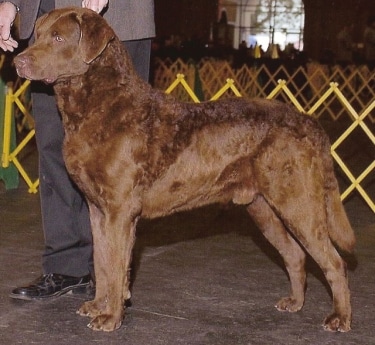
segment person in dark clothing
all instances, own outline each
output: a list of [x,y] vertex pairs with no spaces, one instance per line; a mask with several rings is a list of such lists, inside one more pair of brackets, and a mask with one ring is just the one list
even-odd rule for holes
[[[40,299],[61,295],[70,291],[82,290],[88,286],[93,275],[92,238],[87,205],[79,190],[70,179],[65,167],[62,154],[62,147],[64,132],[52,88],[41,83],[31,82],[33,114],[35,120],[36,138],[39,155],[39,169],[41,208],[45,244],[45,248],[42,258],[43,274],[30,284],[16,288],[11,292],[10,297],[23,300]],[[153,0],[127,0],[119,1],[97,0],[20,0],[4,1],[0,0],[0,48],[6,51],[14,51],[19,44],[11,35],[11,28],[17,14],[20,18],[20,39],[32,40],[32,34],[36,19],[52,9],[68,6],[86,7],[104,15],[119,37],[123,41],[133,60],[135,69],[144,80],[148,80],[151,46],[151,39],[155,33]]]

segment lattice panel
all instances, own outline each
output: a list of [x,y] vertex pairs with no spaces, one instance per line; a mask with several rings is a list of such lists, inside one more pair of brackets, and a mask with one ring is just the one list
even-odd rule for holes
[[[267,97],[277,86],[280,79],[288,81],[288,86],[300,104],[306,109],[313,107],[319,100],[329,87],[331,82],[337,82],[346,98],[352,105],[359,109],[366,109],[375,97],[375,83],[367,66],[351,66],[344,68],[337,66],[330,67],[314,63],[309,63],[305,66],[293,67],[282,65],[272,70],[264,64],[255,64],[251,66],[244,65],[237,69],[233,69],[228,61],[205,59],[194,65],[184,63],[181,59],[172,63],[168,61],[156,60],[154,86],[164,90],[170,86],[178,73],[186,75],[189,85],[195,85],[197,76],[195,72],[199,71],[198,76],[202,89],[204,100],[209,100],[217,91],[218,85],[222,85],[223,81],[229,78],[233,80],[237,88],[244,97]],[[343,108],[337,98],[331,97],[315,112],[314,117],[319,118],[329,117],[335,121],[347,116],[347,109]],[[176,98],[186,101],[186,94],[180,88],[175,93]],[[375,123],[375,110],[367,116],[367,121]],[[288,99],[282,94],[277,96],[284,100]]]

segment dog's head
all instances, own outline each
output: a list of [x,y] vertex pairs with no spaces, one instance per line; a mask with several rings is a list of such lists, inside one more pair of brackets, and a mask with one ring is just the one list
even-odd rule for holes
[[25,78],[32,80],[42,80],[48,83],[52,83],[58,80],[65,78],[84,74],[88,69],[91,62],[101,55],[110,41],[116,36],[112,29],[102,17],[93,11],[81,8],[70,7],[70,8],[59,9],[52,11],[38,19],[36,23],[35,34],[35,42],[28,48],[16,57],[14,61],[19,76]]

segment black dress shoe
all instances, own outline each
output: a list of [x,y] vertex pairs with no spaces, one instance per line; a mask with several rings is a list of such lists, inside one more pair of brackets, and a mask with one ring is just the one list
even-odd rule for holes
[[19,287],[13,290],[9,296],[14,299],[29,300],[43,299],[60,296],[71,291],[74,293],[84,293],[89,292],[91,279],[91,275],[87,275],[82,277],[75,277],[57,274],[47,274],[41,276],[29,285],[24,287]]

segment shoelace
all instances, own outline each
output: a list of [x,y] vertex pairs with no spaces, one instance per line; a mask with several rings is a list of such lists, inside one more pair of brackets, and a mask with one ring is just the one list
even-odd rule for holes
[[[52,287],[56,287],[56,284],[54,280],[54,274],[52,273],[48,273],[50,274],[43,275],[43,282],[46,283],[50,284]],[[43,287],[44,286],[38,285],[39,287]],[[44,285],[45,287],[45,284]]]

